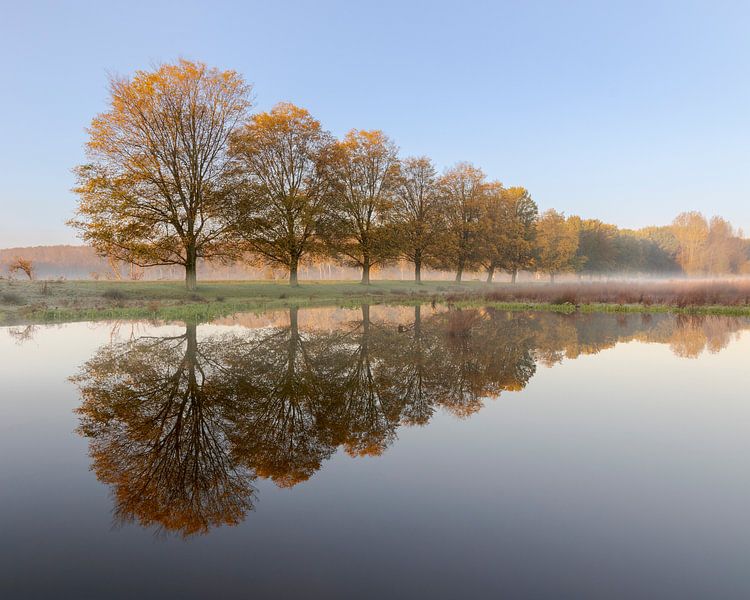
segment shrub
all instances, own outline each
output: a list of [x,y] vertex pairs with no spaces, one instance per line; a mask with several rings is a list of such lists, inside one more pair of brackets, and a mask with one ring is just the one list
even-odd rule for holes
[[572,290],[566,290],[561,294],[557,297],[553,299],[551,303],[554,305],[565,305],[567,304],[574,305],[578,304],[578,299],[576,293]]
[[0,297],[0,298],[4,304],[13,305],[22,305],[26,304],[26,300],[17,293],[9,292],[4,292]]
[[112,301],[123,301],[127,296],[120,290],[110,288],[104,291],[102,295],[105,299]]

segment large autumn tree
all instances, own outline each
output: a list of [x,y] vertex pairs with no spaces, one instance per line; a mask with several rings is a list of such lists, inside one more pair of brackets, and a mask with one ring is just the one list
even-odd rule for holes
[[550,275],[550,280],[554,282],[556,274],[573,269],[575,256],[578,246],[578,231],[574,222],[563,214],[551,209],[543,214],[539,220],[537,226],[536,248],[537,252],[537,264],[540,270]]
[[705,270],[705,248],[709,232],[709,225],[705,217],[698,211],[680,213],[673,221],[671,231],[679,243],[678,260],[684,271],[689,274],[696,274]]
[[534,261],[534,242],[538,212],[536,205],[526,189],[521,187],[504,188],[499,182],[491,182],[486,185],[481,201],[481,211],[476,231],[478,244],[477,253],[479,262],[487,270],[487,282],[491,282],[497,269],[501,269],[509,273],[514,284],[519,270],[531,268]]
[[320,220],[326,209],[326,181],[321,163],[325,148],[332,142],[331,136],[321,128],[320,122],[313,118],[308,111],[288,103],[280,103],[270,111],[254,115],[248,124],[231,138],[231,152],[240,162],[245,185],[241,200],[238,205],[238,230],[243,239],[247,241],[250,250],[268,261],[282,266],[289,271],[291,285],[298,286],[298,268],[301,257],[319,248],[318,230]]
[[482,210],[482,205],[487,186],[482,170],[468,163],[462,162],[445,172],[439,180],[441,203],[441,216],[445,232],[441,237],[442,253],[442,266],[456,270],[456,281],[460,283],[464,270],[476,267],[478,261],[479,235],[478,228]]
[[495,271],[503,266],[506,254],[509,250],[511,238],[514,234],[514,219],[510,204],[506,201],[502,194],[503,188],[499,182],[488,183],[482,199],[480,216],[477,225],[478,248],[477,257],[480,264],[487,271],[487,282],[492,282]]
[[421,270],[426,261],[430,259],[438,249],[439,213],[439,199],[436,170],[430,159],[426,157],[409,157],[401,162],[394,200],[394,216],[401,257],[414,264],[416,282],[421,282]]
[[329,248],[352,264],[362,269],[362,284],[369,284],[371,267],[393,258],[397,254],[390,222],[393,209],[393,197],[399,174],[396,145],[381,131],[355,130],[350,131],[342,140],[332,145],[327,154],[326,165],[327,179],[331,187],[331,205],[325,229]]
[[477,228],[479,261],[487,272],[487,281],[491,283],[496,269],[502,269],[511,274],[512,282],[516,281],[518,271],[532,267],[534,252],[534,242],[538,209],[525,188],[519,187],[504,188],[499,182],[490,182],[486,187],[481,204],[482,208]]
[[75,190],[80,197],[77,213],[71,224],[79,230],[81,237],[101,254],[141,266],[181,265],[185,268],[187,289],[195,289],[197,260],[231,257],[236,246],[230,238],[234,225],[227,220],[234,190],[233,164],[227,152],[229,136],[245,118],[251,103],[251,88],[238,73],[210,68],[203,63],[181,60],[175,64],[165,64],[152,71],[139,71],[129,78],[112,78],[110,82],[110,105],[108,111],[93,119],[86,148],[89,162],[76,169],[78,183]]
[[501,189],[501,196],[509,211],[511,218],[509,231],[507,237],[507,245],[503,253],[502,268],[511,274],[512,283],[516,282],[518,272],[532,267],[534,260],[535,239],[538,216],[538,207],[526,189],[522,187],[511,187]]
[[576,255],[576,265],[580,272],[593,273],[606,273],[612,271],[617,263],[619,249],[626,251],[630,249],[626,244],[618,244],[618,229],[613,225],[607,224],[595,219],[585,219],[580,221],[579,229],[579,242]]

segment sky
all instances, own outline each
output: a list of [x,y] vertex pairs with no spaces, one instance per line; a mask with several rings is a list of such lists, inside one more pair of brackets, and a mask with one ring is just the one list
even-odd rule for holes
[[531,0],[484,2],[297,1],[259,2],[67,1],[47,2],[0,0],[0,247],[79,242],[65,222],[75,211],[72,168],[84,161],[85,129],[95,115],[107,109],[109,75],[125,75],[182,57],[241,72],[254,87],[257,110],[266,110],[282,100],[304,106],[337,136],[352,128],[384,130],[399,145],[402,155],[429,155],[441,170],[463,160],[478,165],[493,179],[527,188],[542,210],[549,208],[630,227],[669,223],[682,210],[699,210],[708,215],[720,214],[750,234],[750,2],[535,1]]

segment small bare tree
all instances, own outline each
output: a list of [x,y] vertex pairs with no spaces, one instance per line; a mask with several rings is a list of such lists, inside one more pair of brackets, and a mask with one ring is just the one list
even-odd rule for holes
[[10,275],[12,276],[19,271],[25,273],[29,280],[32,280],[34,276],[34,266],[32,260],[26,259],[20,257],[16,257],[8,266],[8,270]]

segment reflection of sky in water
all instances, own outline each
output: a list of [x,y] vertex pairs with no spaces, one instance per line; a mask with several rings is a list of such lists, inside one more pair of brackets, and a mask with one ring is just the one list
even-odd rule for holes
[[[217,590],[284,595],[299,593],[376,597],[432,593],[434,597],[543,595],[547,597],[746,597],[749,592],[750,525],[746,517],[750,488],[746,457],[750,454],[750,408],[747,403],[749,337],[745,321],[716,319],[673,326],[671,317],[610,326],[619,317],[608,315],[607,332],[622,331],[624,342],[587,355],[599,343],[597,327],[571,329],[586,339],[573,339],[564,319],[553,315],[543,319],[542,333],[577,359],[555,362],[559,356],[551,352],[521,392],[504,392],[466,420],[439,409],[425,427],[403,427],[383,455],[352,458],[340,449],[310,479],[290,489],[256,478],[257,505],[239,526],[214,529],[204,537],[155,539],[152,531],[133,525],[112,529],[112,491],[91,473],[87,439],[76,434],[79,391],[67,380],[106,343],[146,335],[179,335],[185,327],[136,325],[78,324],[38,328],[24,341],[0,328],[0,588],[10,597],[56,594],[101,597],[132,597],[147,586],[150,592],[201,598]],[[300,330],[337,330],[326,324],[360,318],[359,310],[340,316],[300,311]],[[244,330],[228,321],[220,327],[198,326],[198,339]],[[373,306],[372,322],[409,323],[408,312],[380,316]],[[283,312],[256,325],[268,330],[289,325]]]

